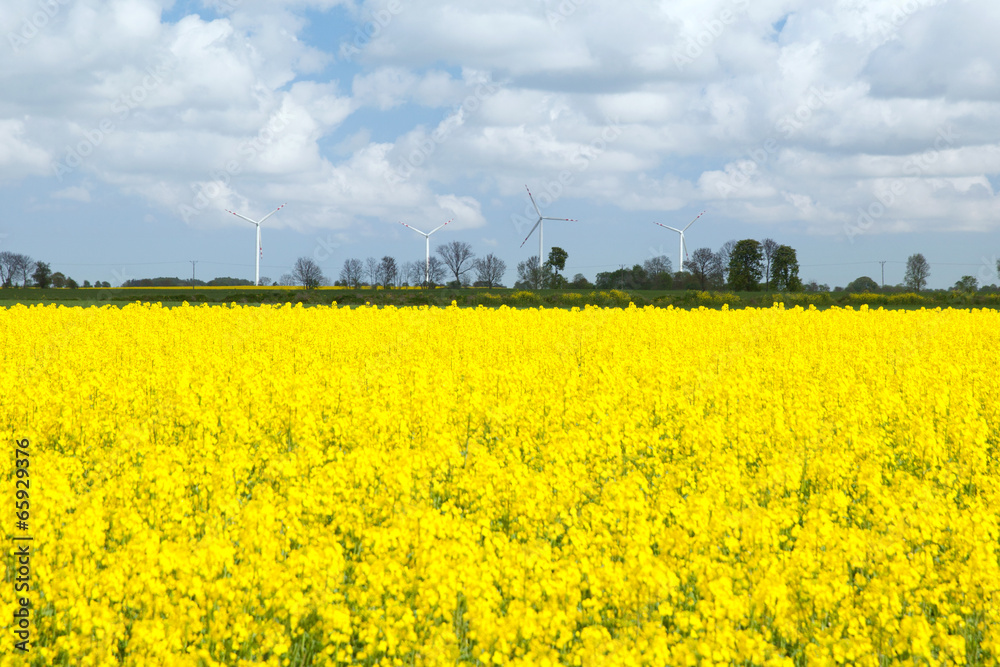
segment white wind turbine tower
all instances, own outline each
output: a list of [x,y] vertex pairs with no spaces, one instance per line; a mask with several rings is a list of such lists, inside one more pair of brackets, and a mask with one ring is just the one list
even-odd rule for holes
[[531,201],[538,215],[538,220],[525,239],[520,246],[522,248],[536,228],[539,230],[539,252],[538,256],[539,264],[539,273],[540,275],[543,267],[543,227],[542,229],[543,220],[568,221],[575,222],[579,220],[547,217],[543,217],[530,192],[526,185]]
[[686,252],[685,233],[694,223],[698,219],[707,211],[702,211],[699,215],[686,226],[683,230],[664,225],[660,223],[653,223],[676,232],[680,234],[679,247],[679,272],[683,273],[683,265]]
[[425,274],[425,285],[429,284],[429,240],[431,235],[451,222],[453,220],[450,220],[431,231],[426,233],[420,230],[415,228],[408,224],[401,222],[399,223],[417,232],[425,237],[426,243]]
[[261,234],[260,227],[263,222],[286,206],[288,204],[283,204],[258,221],[253,220],[238,213],[226,209],[226,211],[234,215],[255,225],[256,229],[255,274],[255,286],[259,285],[259,263],[262,255]]

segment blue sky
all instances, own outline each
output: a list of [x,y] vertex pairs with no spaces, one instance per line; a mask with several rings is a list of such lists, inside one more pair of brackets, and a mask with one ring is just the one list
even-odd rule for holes
[[538,252],[534,236],[525,244],[526,184],[541,199],[544,215],[580,220],[545,224],[545,246],[568,250],[567,273],[595,274],[664,254],[677,264],[677,236],[652,222],[681,226],[706,210],[687,235],[688,248],[719,248],[726,240],[769,237],[797,248],[802,278],[838,286],[864,274],[891,284],[902,281],[906,257],[920,251],[931,263],[930,287],[948,287],[964,274],[995,284],[1000,241],[1000,52],[992,43],[1000,24],[1000,5],[982,0],[696,0],[654,3],[587,0],[379,0],[371,3],[340,0],[6,0],[0,8],[0,188],[7,204],[0,220],[0,249],[27,253],[80,281],[176,276],[219,276],[254,278],[254,228],[224,210],[258,216],[289,204],[264,224],[262,274],[276,280],[301,256],[313,257],[335,279],[345,259],[392,255],[400,262],[423,260],[423,238],[397,223],[428,229],[453,219],[431,245],[459,239],[507,261],[509,286],[517,263]]

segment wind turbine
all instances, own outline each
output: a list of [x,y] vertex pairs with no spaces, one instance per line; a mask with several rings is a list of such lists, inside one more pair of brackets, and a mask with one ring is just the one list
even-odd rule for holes
[[286,206],[288,204],[283,204],[258,221],[253,220],[238,213],[226,209],[226,211],[238,217],[255,225],[257,229],[256,240],[255,286],[259,284],[259,263],[262,255],[261,236],[260,227],[263,222]]
[[653,223],[676,232],[680,234],[679,247],[679,272],[683,273],[683,264],[686,253],[685,233],[687,229],[691,227],[697,219],[699,219],[707,211],[702,211],[699,215],[686,226],[683,230],[664,225],[660,223]]
[[426,233],[420,230],[415,228],[408,224],[401,222],[399,223],[417,232],[425,237],[426,243],[425,275],[425,285],[429,284],[429,240],[431,235],[451,222],[453,220],[450,220],[431,231]]
[[539,252],[538,256],[539,264],[539,276],[543,267],[543,261],[542,257],[543,251],[543,227],[542,229],[543,220],[568,221],[575,222],[579,220],[547,217],[543,217],[530,192],[526,185],[531,202],[539,216],[538,220],[525,239],[520,246],[522,248],[536,228],[539,230]]

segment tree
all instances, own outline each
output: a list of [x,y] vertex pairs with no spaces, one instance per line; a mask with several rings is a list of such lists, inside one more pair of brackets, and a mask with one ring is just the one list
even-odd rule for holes
[[502,281],[507,268],[505,262],[490,252],[485,258],[478,259],[474,262],[476,273],[476,284],[490,288],[501,286]]
[[801,291],[803,286],[798,274],[799,267],[795,250],[787,245],[779,245],[775,250],[772,256],[771,271],[769,285],[774,289],[781,291],[796,292]]
[[669,289],[672,285],[672,265],[670,260],[665,254],[648,259],[643,263],[643,267],[648,277],[648,289]]
[[533,256],[527,260],[520,262],[517,267],[517,272],[518,278],[514,288],[522,289],[526,289],[530,288],[537,289],[548,287],[552,281],[552,267],[547,261],[539,271],[538,256]]
[[688,269],[698,282],[700,289],[705,290],[711,284],[717,284],[721,282],[721,276],[722,272],[721,263],[718,255],[706,247],[695,249],[687,265]]
[[763,259],[761,245],[758,241],[751,239],[745,239],[736,243],[730,255],[728,275],[728,282],[732,290],[741,291],[756,291],[759,287],[759,283],[763,273],[762,263]]
[[0,253],[0,284],[4,287],[12,287],[16,285],[19,278],[21,286],[27,286],[30,273],[36,268],[35,263],[29,256],[8,251],[4,251]]
[[443,283],[446,272],[446,268],[443,262],[439,258],[431,256],[429,260],[428,265],[428,272],[431,286]]
[[729,240],[721,246],[718,252],[723,273],[723,283],[729,283],[728,275],[730,260],[733,251],[734,251],[736,244],[736,240]]
[[291,274],[284,274],[279,278],[278,285],[281,286],[292,286],[296,285],[295,280]]
[[62,288],[66,286],[66,276],[61,272],[55,272],[51,274],[50,279],[51,285],[56,288]]
[[318,264],[310,258],[306,257],[301,257],[296,260],[291,276],[295,283],[310,289],[316,288],[325,282],[325,278]]
[[51,280],[52,272],[50,266],[44,262],[39,261],[35,263],[34,271],[32,274],[32,278],[37,286],[43,289],[48,288],[51,284]]
[[583,289],[588,288],[593,286],[586,277],[582,273],[578,273],[574,275],[574,276],[570,284],[571,287],[578,289]]
[[960,278],[952,289],[961,292],[977,292],[979,288],[977,277],[966,275]]
[[930,265],[922,254],[918,253],[909,257],[906,264],[906,269],[904,281],[907,288],[916,291],[920,291],[926,286],[927,280],[930,274]]
[[34,269],[35,263],[30,256],[23,254],[17,254],[16,256],[14,274],[16,276],[20,276],[22,286],[27,287],[29,283],[29,275]]
[[595,286],[600,289],[646,289],[648,284],[648,276],[643,266],[636,264],[632,268],[622,267],[615,271],[598,273],[595,278]]
[[12,281],[16,254],[9,251],[2,251],[0,254],[0,286],[7,288],[12,286]]
[[390,256],[384,256],[380,262],[379,267],[379,275],[381,279],[381,284],[387,288],[395,285],[398,277],[398,270],[396,260]]
[[86,288],[91,288],[92,286],[89,280],[85,280],[83,284],[83,287]]
[[568,257],[568,253],[560,247],[553,247],[550,251],[548,262],[553,268],[557,275],[565,269],[565,264]]
[[475,257],[471,245],[465,242],[457,241],[453,241],[442,246],[437,246],[436,251],[440,256],[445,265],[453,274],[457,283],[461,284],[463,275],[473,268],[473,261]]
[[70,277],[66,277],[65,287],[71,289],[75,289],[79,288],[79,284],[75,280]]
[[802,286],[805,292],[829,292],[831,287],[827,284],[818,284],[816,280],[812,280]]
[[767,289],[771,290],[771,271],[772,261],[776,252],[779,248],[779,244],[771,238],[766,238],[761,241],[761,248],[765,265],[764,272],[767,282]]
[[852,293],[870,293],[878,291],[880,288],[879,284],[870,277],[866,276],[861,276],[850,283],[845,287],[845,291]]
[[372,257],[368,257],[365,261],[365,270],[366,272],[368,285],[373,287],[379,284],[379,261]]
[[348,286],[356,288],[360,287],[364,274],[364,268],[362,262],[358,259],[354,258],[350,258],[345,260],[339,276],[340,281],[344,286]]

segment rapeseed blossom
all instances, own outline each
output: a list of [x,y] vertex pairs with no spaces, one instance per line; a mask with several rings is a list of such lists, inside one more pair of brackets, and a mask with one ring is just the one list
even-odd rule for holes
[[[427,308],[177,307],[148,304],[114,308],[22,307],[0,310],[0,429],[8,443],[26,437],[33,443],[34,645],[28,657],[0,644],[0,664],[389,665],[892,664],[995,664],[1000,646],[1000,468],[1000,314],[992,311],[769,308],[760,310]],[[5,593],[1,613],[9,625],[14,604]],[[13,459],[2,457],[4,479],[11,479]]]

